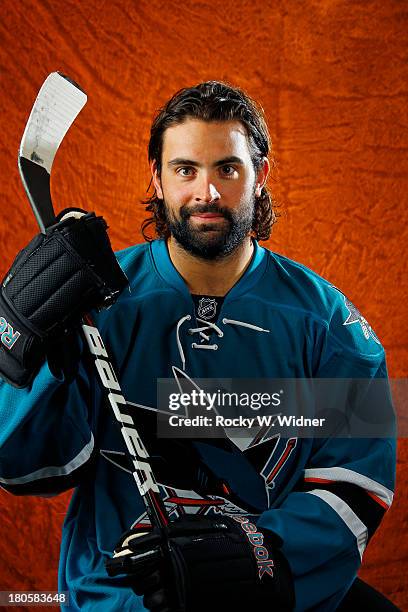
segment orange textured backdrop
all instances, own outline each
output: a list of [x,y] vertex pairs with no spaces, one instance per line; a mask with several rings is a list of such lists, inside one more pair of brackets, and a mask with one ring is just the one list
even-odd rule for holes
[[[146,152],[150,124],[155,110],[178,88],[211,78],[227,80],[247,89],[265,108],[279,167],[270,183],[283,213],[268,246],[311,267],[343,290],[371,322],[387,350],[390,373],[394,377],[407,377],[407,313],[408,293],[406,251],[408,230],[407,127],[408,4],[402,0],[276,0],[272,2],[234,0],[169,2],[164,0],[2,0],[0,7],[1,133],[0,156],[1,177],[0,271],[3,275],[16,253],[37,230],[19,179],[16,162],[17,150],[28,114],[40,85],[48,73],[58,69],[80,82],[90,99],[63,144],[54,165],[52,187],[57,210],[72,204],[96,210],[107,218],[115,249],[142,241],[139,229],[144,210],[139,203],[149,182]],[[69,494],[53,499],[15,498],[2,491],[0,495],[0,589],[55,589],[60,530]],[[361,576],[392,598],[403,609],[408,610],[406,575],[408,569],[407,502],[407,475],[408,445],[406,440],[399,443],[398,486],[395,501],[366,554]]]

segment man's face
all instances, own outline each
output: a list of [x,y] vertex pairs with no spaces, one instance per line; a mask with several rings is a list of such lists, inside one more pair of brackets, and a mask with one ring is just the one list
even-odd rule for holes
[[230,254],[249,236],[253,221],[255,197],[260,195],[268,170],[268,163],[265,157],[260,171],[256,173],[251,159],[245,127],[238,121],[207,122],[188,118],[183,123],[168,128],[164,133],[161,176],[158,176],[156,162],[152,163],[153,180],[158,197],[163,199],[171,236],[186,250],[196,256],[206,259],[215,259]]

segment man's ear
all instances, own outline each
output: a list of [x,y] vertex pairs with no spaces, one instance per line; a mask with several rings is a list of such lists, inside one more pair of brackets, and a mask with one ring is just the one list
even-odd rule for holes
[[267,180],[270,168],[269,161],[267,157],[263,157],[261,163],[260,167],[257,173],[257,177],[255,187],[255,196],[260,197],[262,189],[265,185]]
[[159,199],[163,199],[163,193],[162,191],[160,177],[158,172],[157,161],[153,160],[150,165],[153,183],[156,191],[156,193]]

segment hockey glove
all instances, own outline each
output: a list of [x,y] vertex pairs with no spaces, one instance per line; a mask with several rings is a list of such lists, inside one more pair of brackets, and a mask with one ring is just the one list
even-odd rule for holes
[[38,234],[17,256],[0,289],[0,375],[16,387],[23,387],[29,384],[51,347],[62,340],[65,334],[78,324],[82,315],[94,308],[101,308],[112,304],[127,284],[127,280],[118,263],[111,247],[107,233],[107,225],[103,218],[91,213],[84,213],[79,218],[64,211],[61,215],[63,220],[48,228],[45,234]]
[[282,543],[281,539],[271,532],[261,532],[248,517],[237,515],[221,515],[212,518],[193,516],[187,517],[171,522],[166,536],[155,527],[148,533],[133,529],[124,534],[115,549],[113,558],[107,560],[106,566],[109,576],[126,574],[135,593],[144,596],[143,603],[152,612],[200,612],[225,609],[237,612],[251,610],[263,605],[268,609],[285,612],[294,609],[293,581],[288,563],[279,549]]

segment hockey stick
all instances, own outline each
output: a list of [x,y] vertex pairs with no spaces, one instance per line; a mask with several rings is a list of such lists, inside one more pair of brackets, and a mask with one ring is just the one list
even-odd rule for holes
[[[87,95],[77,84],[67,77],[57,72],[52,72],[45,80],[39,92],[29,117],[20,145],[18,163],[20,174],[24,187],[40,229],[44,233],[48,227],[56,222],[50,191],[50,177],[52,165],[57,151],[66,133],[87,101]],[[168,514],[159,493],[159,489],[152,470],[148,454],[138,433],[131,415],[123,411],[126,401],[123,396],[118,380],[101,337],[90,316],[86,315],[82,324],[84,335],[91,353],[95,358],[95,365],[99,378],[122,434],[133,468],[132,474],[146,507],[151,524],[162,529],[166,528],[169,522]]]

